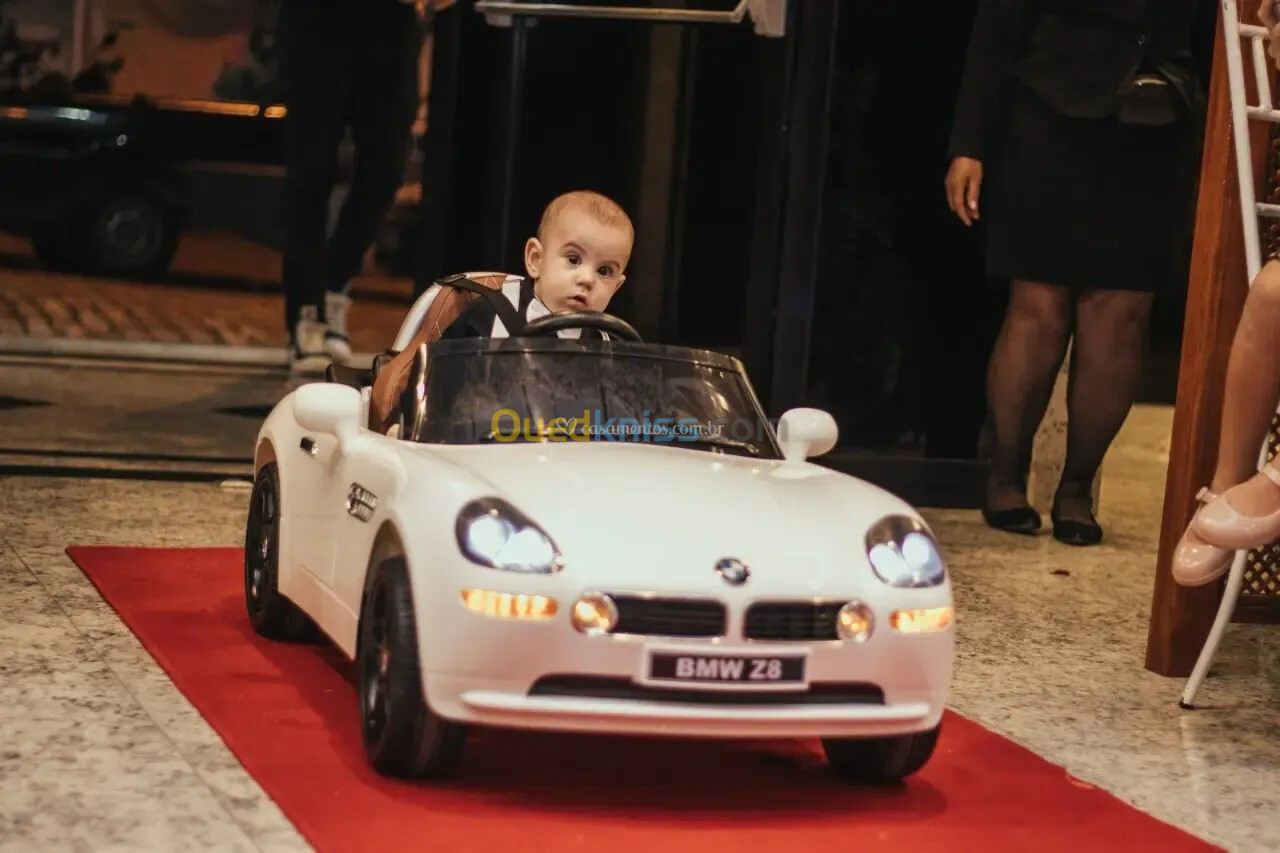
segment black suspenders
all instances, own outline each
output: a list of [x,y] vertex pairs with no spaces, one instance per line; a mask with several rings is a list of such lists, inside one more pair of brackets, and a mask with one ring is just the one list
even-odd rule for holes
[[[533,281],[528,276],[521,279],[518,303],[518,314],[520,318],[527,318],[529,307],[535,297]],[[513,331],[509,325],[508,332],[510,336],[516,336],[517,332]],[[523,322],[520,327],[523,328]]]
[[[454,287],[478,294],[488,302],[507,329],[510,336],[515,337],[523,333],[525,323],[524,318],[527,304],[523,304],[518,312],[500,289],[490,289],[472,281],[463,274],[459,274],[438,280],[437,285]],[[521,298],[523,303],[525,285],[527,281],[531,300],[532,296],[532,282],[526,278],[521,282]]]
[[[459,274],[438,280],[436,284],[455,287],[481,295],[488,302],[504,325],[510,337],[522,336],[525,328],[528,309],[535,297],[533,281],[528,276],[521,279],[517,306],[513,306],[501,289],[494,290],[475,283],[464,274]],[[591,328],[583,328],[581,334],[583,338],[602,340],[607,338],[598,330]]]

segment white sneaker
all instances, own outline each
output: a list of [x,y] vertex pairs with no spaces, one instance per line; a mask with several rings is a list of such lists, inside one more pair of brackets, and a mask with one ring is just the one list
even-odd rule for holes
[[348,332],[347,315],[351,300],[346,294],[335,292],[327,292],[325,306],[327,326],[323,342],[324,348],[332,359],[344,364],[348,363],[352,356]]
[[325,348],[325,325],[316,320],[317,312],[315,306],[303,306],[290,343],[290,368],[293,372],[304,373],[323,373],[331,360]]

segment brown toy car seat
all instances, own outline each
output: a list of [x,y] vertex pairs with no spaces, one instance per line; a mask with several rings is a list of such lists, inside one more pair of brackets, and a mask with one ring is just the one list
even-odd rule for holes
[[429,306],[417,331],[409,345],[398,353],[391,350],[375,359],[374,377],[369,406],[369,429],[386,434],[400,419],[400,400],[407,386],[415,354],[421,346],[440,339],[447,328],[478,299],[489,298],[511,334],[516,334],[521,325],[515,319],[515,309],[501,291],[503,283],[521,276],[489,272],[472,272],[446,277],[435,282],[442,287]]

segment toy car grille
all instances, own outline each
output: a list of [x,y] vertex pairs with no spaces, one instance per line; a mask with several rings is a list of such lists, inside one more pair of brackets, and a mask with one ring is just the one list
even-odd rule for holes
[[613,633],[673,637],[715,637],[724,635],[726,619],[725,606],[719,602],[710,600],[695,600],[625,596],[612,596],[618,611],[618,622]]
[[839,639],[836,632],[837,616],[844,602],[764,602],[755,604],[748,608],[744,624],[744,637],[754,640],[787,641],[818,641]]

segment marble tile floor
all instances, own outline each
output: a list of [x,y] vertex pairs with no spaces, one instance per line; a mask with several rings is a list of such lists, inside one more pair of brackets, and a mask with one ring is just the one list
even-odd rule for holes
[[[988,530],[973,511],[926,512],[948,549],[960,618],[952,707],[1151,813],[1233,851],[1280,850],[1280,630],[1266,626],[1232,626],[1196,712],[1181,711],[1176,704],[1183,681],[1149,674],[1142,665],[1170,415],[1166,409],[1136,410],[1111,456],[1104,476],[1101,519],[1109,531],[1104,545],[1071,550],[1048,538],[1011,537]],[[308,847],[63,552],[67,544],[233,545],[239,542],[247,491],[216,484],[13,477],[0,479],[0,720],[0,850],[294,850]]]
[[307,850],[307,844],[182,695],[63,551],[67,543],[101,544],[216,545],[235,542],[247,493],[211,485],[97,480],[8,478],[0,481],[0,505],[6,509],[0,558],[0,667],[5,685],[0,702],[0,850]]
[[1232,625],[1192,712],[1176,705],[1185,681],[1151,674],[1143,666],[1172,411],[1164,408],[1140,408],[1132,414],[1104,467],[1100,519],[1108,533],[1102,546],[1072,549],[1045,535],[1032,539],[1000,534],[985,527],[972,513],[948,511],[927,513],[948,550],[958,610],[958,655],[951,706],[1146,811],[1232,850],[1280,850],[1280,626]]
[[0,356],[0,452],[6,463],[15,464],[24,456],[44,463],[60,457],[68,464],[97,455],[151,457],[197,467],[200,463],[228,465],[245,459],[244,472],[248,477],[254,438],[269,408],[296,385],[315,378],[294,376],[282,370],[192,365],[146,365],[102,359]]

